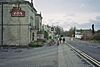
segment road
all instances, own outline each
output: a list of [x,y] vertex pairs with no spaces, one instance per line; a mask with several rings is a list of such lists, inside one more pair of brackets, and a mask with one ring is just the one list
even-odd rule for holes
[[27,49],[9,49],[7,53],[6,50],[0,53],[0,67],[58,67],[58,63],[57,60],[58,62],[57,46],[50,46],[52,47],[47,47],[35,48],[31,49],[33,48]]
[[69,39],[71,38],[66,38],[67,43],[68,43],[78,49],[91,56],[97,60],[100,61],[100,43],[93,43],[86,41],[79,40],[75,39],[73,41]]
[[61,44],[58,46],[55,45],[51,46],[47,46],[38,48],[34,48],[26,49],[27,48],[23,49],[8,49],[0,50],[0,67],[93,67],[91,66],[81,58],[78,56],[77,55],[70,47],[69,48],[67,44]]

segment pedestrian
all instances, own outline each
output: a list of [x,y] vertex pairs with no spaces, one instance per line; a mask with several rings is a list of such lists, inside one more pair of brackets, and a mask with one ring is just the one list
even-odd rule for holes
[[61,40],[62,40],[60,36],[59,41],[61,45]]
[[63,38],[63,43],[65,43],[65,38]]
[[59,46],[59,41],[57,41],[57,46]]

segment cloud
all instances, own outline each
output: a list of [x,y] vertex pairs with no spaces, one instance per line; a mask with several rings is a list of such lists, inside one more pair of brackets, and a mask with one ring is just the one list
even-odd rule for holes
[[44,24],[55,25],[59,25],[65,29],[66,30],[70,29],[70,27],[75,26],[78,28],[89,28],[89,29],[91,28],[91,24],[95,24],[95,28],[98,29],[100,28],[100,20],[99,22],[100,16],[97,15],[100,15],[100,6],[99,8],[100,4],[100,0],[34,0],[34,5],[38,11],[41,11],[43,16],[43,22]]
[[96,19],[99,20],[100,20],[100,16],[96,16]]
[[100,16],[96,16],[95,19],[90,19],[88,23],[81,24],[76,27],[78,28],[82,29],[80,28],[85,29],[91,29],[92,28],[92,24],[96,25],[95,26],[95,30],[100,30]]
[[80,8],[84,8],[85,6],[85,4],[81,4],[80,7]]
[[95,30],[100,30],[100,16],[96,16],[95,19],[91,19],[87,21],[89,22],[81,24],[78,24],[78,22],[70,21],[68,21],[70,22],[66,21],[59,22],[60,26],[64,28],[64,30],[69,30],[70,28],[75,26],[77,29],[91,29],[92,28],[92,24],[96,25],[95,26]]
[[64,22],[61,24],[59,25],[65,29],[63,30],[69,30],[71,27],[75,27],[79,25],[75,22]]
[[[96,16],[95,14],[93,15],[88,15],[90,16],[79,14],[66,14],[65,16],[63,15],[59,15],[51,16],[53,15],[49,16],[48,17],[47,24],[51,25],[52,27],[52,25],[57,26],[58,25],[64,28],[64,30],[69,30],[70,28],[75,26],[76,28],[81,29],[81,28],[84,29],[90,29],[92,24],[95,24],[95,29],[97,29],[95,30],[100,29],[100,16]],[[60,16],[60,17],[59,18],[59,16]]]

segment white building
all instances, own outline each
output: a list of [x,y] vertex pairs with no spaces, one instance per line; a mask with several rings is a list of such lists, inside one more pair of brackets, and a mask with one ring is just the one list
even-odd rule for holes
[[77,32],[76,30],[75,34],[75,38],[81,39],[83,35],[82,36],[81,32]]

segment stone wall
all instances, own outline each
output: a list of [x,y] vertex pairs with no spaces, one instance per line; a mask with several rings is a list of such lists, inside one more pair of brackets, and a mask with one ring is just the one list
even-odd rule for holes
[[[31,22],[31,26],[35,26],[35,11],[33,10],[32,9],[29,5],[25,3],[26,4],[20,4],[20,8],[21,7],[24,12],[25,10],[25,17],[11,17],[10,11],[14,6],[15,8],[14,4],[4,4],[4,5],[3,9],[4,8],[3,12],[4,11],[3,16],[4,20],[3,18],[4,23],[3,21],[4,25],[4,31],[3,29],[4,37],[3,35],[4,39],[4,45],[26,45],[30,42],[32,41],[32,37],[30,29],[30,24]],[[1,17],[0,19],[0,45],[1,43]],[[1,16],[1,10],[0,11],[0,18]],[[29,18],[32,17],[33,17],[33,19]],[[0,8],[1,9],[1,5]]]

